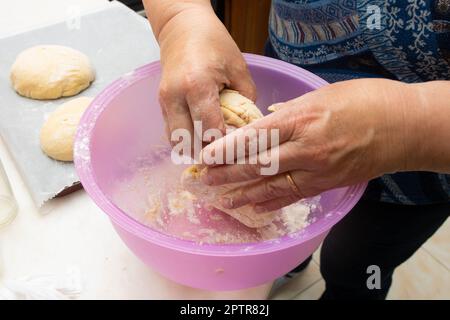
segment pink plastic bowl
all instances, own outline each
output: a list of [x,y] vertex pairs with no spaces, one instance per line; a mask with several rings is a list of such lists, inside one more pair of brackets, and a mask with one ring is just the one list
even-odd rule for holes
[[[132,174],[132,163],[152,151],[152,146],[159,144],[164,131],[163,120],[158,101],[158,89],[161,72],[160,62],[154,62],[137,69],[112,83],[95,98],[81,120],[75,143],[75,165],[80,179],[85,189],[95,202],[110,218],[115,228],[126,245],[146,264],[172,280],[189,286],[211,290],[232,290],[256,286],[270,281],[288,272],[314,252],[323,240],[332,226],[345,216],[361,197],[365,188],[365,184],[332,190],[321,195],[321,211],[315,214],[315,222],[309,225],[303,232],[271,241],[251,244],[216,245],[203,245],[169,236],[149,228],[133,219],[115,205],[111,199],[112,187],[118,181]],[[263,110],[272,103],[289,100],[328,83],[313,74],[295,66],[274,59],[253,55],[245,55],[246,59],[256,84],[259,97],[257,103]]]

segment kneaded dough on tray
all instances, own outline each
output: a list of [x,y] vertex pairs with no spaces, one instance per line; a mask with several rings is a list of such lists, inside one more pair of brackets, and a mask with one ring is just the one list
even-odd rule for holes
[[27,49],[21,52],[17,57],[11,68],[10,78],[15,91],[21,95],[29,98],[38,99],[56,99],[62,97],[75,95],[88,87],[95,77],[95,73],[86,55],[72,48],[58,45],[39,45]]
[[53,112],[50,115],[42,127],[40,133],[40,144],[43,151],[51,158],[62,161],[73,161],[73,147],[75,135],[80,118],[89,105],[92,100],[90,97],[81,97],[69,101],[61,105]]
[[[218,209],[228,214],[247,226],[253,228],[258,228],[270,224],[275,217],[275,212],[259,213],[255,213],[252,206],[248,205],[235,209],[225,209],[219,205],[217,199],[230,190],[241,187],[247,183],[241,183],[231,184],[220,186],[206,186],[200,180],[200,168],[195,165],[186,169],[183,173],[181,178],[182,184],[186,190],[190,191],[199,198],[203,199]],[[226,89],[220,93],[220,103],[225,122],[227,127],[238,128],[242,127],[254,121],[263,117],[263,115],[256,105],[249,99],[239,94],[237,91]]]

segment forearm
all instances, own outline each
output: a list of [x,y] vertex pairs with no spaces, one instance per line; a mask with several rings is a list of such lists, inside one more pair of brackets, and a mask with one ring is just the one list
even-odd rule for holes
[[143,2],[148,19],[152,27],[153,32],[156,38],[159,42],[164,29],[172,24],[178,15],[189,10],[204,9],[210,10],[213,13],[210,2],[210,0],[143,0]]
[[414,119],[410,122],[409,129],[410,134],[416,136],[415,142],[416,148],[410,156],[417,159],[411,162],[416,166],[415,170],[431,171],[445,173],[450,173],[450,81],[432,81],[424,83],[409,85],[417,94],[413,96],[418,100],[411,102],[411,108],[410,113],[415,112],[408,117]]

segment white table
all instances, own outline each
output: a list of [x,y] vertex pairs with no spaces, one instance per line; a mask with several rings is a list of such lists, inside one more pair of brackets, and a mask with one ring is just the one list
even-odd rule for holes
[[[80,270],[82,284],[82,291],[78,298],[93,299],[204,299],[227,298],[261,299],[267,296],[271,285],[265,285],[247,290],[231,292],[210,292],[182,286],[164,278],[144,265],[126,248],[113,229],[107,217],[90,199],[83,190],[62,198],[53,200],[39,210],[35,206],[17,170],[2,141],[0,141],[0,158],[6,170],[19,206],[18,216],[13,223],[0,231],[0,286],[2,281],[31,276],[38,276],[48,274],[63,275],[69,270]],[[75,9],[84,12],[95,10],[110,5],[106,0],[17,0],[0,2],[0,38],[63,20]]]

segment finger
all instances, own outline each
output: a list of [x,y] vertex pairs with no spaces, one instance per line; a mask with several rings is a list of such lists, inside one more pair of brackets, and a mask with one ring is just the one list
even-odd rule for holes
[[276,103],[271,105],[266,109],[271,112],[275,112],[279,110],[280,110],[288,104],[282,103]]
[[170,144],[170,140],[171,134],[170,129],[168,123],[167,113],[165,109],[162,106],[160,102],[160,108],[163,116],[164,122],[164,129],[166,136],[167,140]]
[[231,81],[230,88],[237,91],[242,95],[255,102],[257,97],[257,93],[255,84],[248,70],[244,71],[246,72],[241,73],[241,76],[235,81]]
[[[233,163],[217,166],[208,166],[201,178],[203,183],[209,185],[214,186],[232,183],[237,183],[260,178],[263,176],[272,176],[294,170],[309,170],[311,161],[307,152],[302,151],[302,144],[299,142],[293,142],[290,141],[245,159],[240,158]],[[205,160],[205,156],[202,152],[200,156],[205,165],[210,160]]]
[[172,90],[166,87],[162,86],[160,89],[160,104],[163,110],[163,114],[165,117],[168,129],[170,133],[169,140],[173,147],[181,141],[179,140],[174,139],[176,134],[176,130],[181,129],[187,130],[187,136],[191,138],[190,141],[182,141],[184,143],[190,143],[191,148],[193,146],[194,140],[193,142],[194,133],[191,116],[186,102],[182,96],[177,94],[176,88]]
[[214,129],[218,130],[217,134],[221,134],[221,137],[225,131],[225,126],[223,116],[220,108],[219,93],[219,87],[214,84],[207,83],[205,84],[199,84],[193,89],[186,94],[186,100],[189,107],[189,110],[192,121],[195,121],[194,125],[194,129],[199,138],[200,136],[203,142],[211,142],[211,140],[203,134],[208,130]]
[[303,104],[305,104],[306,100],[309,96],[308,94],[303,94],[303,95],[293,99],[283,102],[274,103],[267,108],[269,112],[274,112],[287,108],[295,106],[299,106]]
[[255,212],[257,213],[261,213],[278,210],[297,202],[297,201],[301,200],[301,198],[296,196],[286,196],[288,197],[277,198],[279,199],[274,199],[260,203],[256,204],[254,207]]
[[299,200],[317,195],[326,190],[323,189],[316,183],[317,179],[312,173],[299,170],[290,172],[290,174],[296,186],[292,186],[284,173],[277,176],[260,180],[253,184],[247,185],[228,192],[221,200],[221,205],[229,209],[238,208],[245,205],[250,204],[266,203],[266,202],[289,197]]
[[234,164],[225,165],[207,168],[201,178],[203,183],[210,185],[220,185],[251,180],[259,178],[263,175],[277,175],[280,171],[280,166],[279,168],[280,159],[278,155],[278,148],[274,148],[270,150],[265,151],[258,155],[254,155],[247,159],[240,159]]
[[234,152],[230,161],[240,158],[247,158],[290,140],[297,128],[301,128],[304,124],[292,116],[292,112],[284,112],[290,110],[280,110],[280,111],[269,115],[253,122],[228,134],[224,137],[215,141],[207,146],[202,151],[202,158],[208,166],[212,166],[224,164],[215,160],[227,159],[227,152],[239,150],[241,152]]
[[289,196],[299,196],[293,191],[284,174],[274,176],[262,179],[252,184],[244,186],[240,188],[227,193],[221,200],[223,206],[228,209],[238,208],[247,204],[254,203],[260,203],[279,198],[283,198]]
[[[291,186],[293,190],[294,194],[299,195],[301,199],[316,196],[328,189],[323,187],[323,181],[328,181],[329,177],[328,176],[322,177],[313,171],[294,170],[289,172],[293,182],[296,186]],[[289,183],[288,179],[285,180]]]

